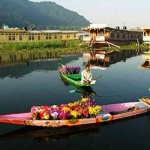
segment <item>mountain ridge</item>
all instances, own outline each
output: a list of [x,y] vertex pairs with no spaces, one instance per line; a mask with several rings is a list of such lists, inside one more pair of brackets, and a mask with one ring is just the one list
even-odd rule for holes
[[33,24],[38,27],[53,27],[51,26],[58,27],[83,27],[88,25],[91,23],[86,19],[84,17],[84,16],[78,14],[78,13],[67,9],[62,6],[61,6],[54,2],[48,1],[47,3],[46,1],[42,2],[34,2],[27,0],[11,0],[11,3],[10,0],[0,0],[0,26],[4,25],[2,24],[8,24],[6,25],[14,27],[16,26],[21,27],[33,25]]

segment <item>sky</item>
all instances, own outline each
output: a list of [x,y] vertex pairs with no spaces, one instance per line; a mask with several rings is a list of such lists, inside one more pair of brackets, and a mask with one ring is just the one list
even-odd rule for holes
[[111,27],[115,27],[118,26],[123,27],[124,25],[131,29],[132,28],[134,28],[144,26],[150,26],[150,21],[149,17],[150,13],[150,0],[29,0],[32,1],[37,2],[46,1],[50,1],[55,2],[60,5],[70,10],[74,11],[83,16],[87,19],[92,23],[95,23],[106,24]]

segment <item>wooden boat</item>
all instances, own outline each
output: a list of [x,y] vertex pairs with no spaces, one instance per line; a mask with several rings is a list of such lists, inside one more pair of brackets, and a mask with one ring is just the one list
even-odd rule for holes
[[66,74],[61,71],[61,68],[66,66],[62,64],[59,64],[59,71],[61,75],[63,78],[64,80],[65,78],[65,81],[72,85],[79,87],[90,86],[96,83],[95,82],[95,81],[94,79],[94,83],[93,81],[91,84],[85,84],[81,83],[81,74],[77,73],[78,74]]
[[20,125],[34,126],[51,127],[73,126],[85,125],[89,124],[93,124],[107,122],[120,119],[126,118],[138,115],[143,114],[149,111],[150,109],[150,98],[144,99],[146,98],[142,98],[141,100],[140,98],[140,102],[136,102],[120,103],[114,104],[102,105],[102,111],[96,115],[96,117],[76,119],[55,120],[37,120],[31,119],[31,114],[30,112],[26,113],[12,114],[0,115],[0,122],[3,123],[8,123]]

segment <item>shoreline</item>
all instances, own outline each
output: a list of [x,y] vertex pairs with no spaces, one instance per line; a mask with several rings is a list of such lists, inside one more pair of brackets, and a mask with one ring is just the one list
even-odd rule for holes
[[137,48],[136,43],[129,45],[121,46],[121,47],[117,49],[113,47],[103,47],[99,49],[95,49],[91,48],[86,45],[79,46],[81,43],[81,41],[77,40],[73,40],[71,41],[62,41],[56,42],[58,41],[39,43],[23,43],[3,44],[0,45],[0,65],[10,64],[14,63],[27,62],[35,60],[42,60],[46,59],[59,58],[63,55],[76,54],[80,54],[92,51],[93,50],[105,51],[106,53],[119,52],[126,51],[124,50],[142,51],[144,52],[149,50],[148,46],[146,45],[141,45],[138,47]]

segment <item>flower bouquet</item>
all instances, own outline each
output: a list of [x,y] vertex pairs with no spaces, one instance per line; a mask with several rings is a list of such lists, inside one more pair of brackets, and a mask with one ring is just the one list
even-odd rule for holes
[[57,120],[74,119],[85,118],[96,117],[96,116],[101,110],[101,106],[97,105],[96,104],[95,100],[91,99],[84,98],[84,99],[74,102],[75,103],[62,104],[58,106],[59,105],[47,106],[33,106],[31,109],[32,119],[45,120]]
[[70,66],[62,66],[61,68],[60,66],[60,71],[64,73],[65,74],[78,74],[80,72],[81,68],[78,66],[74,67]]

